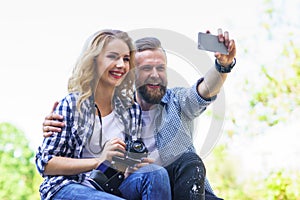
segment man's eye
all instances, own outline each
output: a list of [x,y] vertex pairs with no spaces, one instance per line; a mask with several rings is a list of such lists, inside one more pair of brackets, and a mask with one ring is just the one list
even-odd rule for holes
[[152,67],[150,66],[145,66],[142,68],[142,70],[147,71],[153,70],[152,69]]
[[158,72],[159,71],[161,72],[165,71],[165,68],[161,66],[156,68]]

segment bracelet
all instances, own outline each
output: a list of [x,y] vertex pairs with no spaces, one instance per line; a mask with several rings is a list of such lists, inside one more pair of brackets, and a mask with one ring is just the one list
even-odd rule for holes
[[234,58],[233,62],[227,67],[225,67],[218,63],[217,59],[215,59],[215,66],[217,71],[221,73],[227,73],[231,72],[232,68],[235,66],[236,62],[236,58]]

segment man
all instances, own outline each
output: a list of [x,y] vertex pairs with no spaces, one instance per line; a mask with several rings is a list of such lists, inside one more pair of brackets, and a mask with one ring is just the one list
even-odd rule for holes
[[[215,52],[216,59],[215,66],[208,71],[203,78],[199,79],[191,88],[179,88],[167,89],[167,76],[166,72],[167,62],[166,54],[158,39],[150,37],[141,38],[135,42],[136,48],[135,62],[136,64],[136,90],[135,97],[142,109],[142,115],[143,123],[142,134],[143,140],[150,152],[150,157],[154,158],[156,163],[165,167],[168,171],[171,183],[172,193],[174,199],[204,199],[204,194],[206,199],[219,199],[213,193],[207,181],[204,188],[205,172],[205,168],[201,158],[197,155],[193,142],[193,130],[192,126],[193,120],[201,114],[211,102],[215,99],[227,76],[235,64],[236,49],[234,40],[229,40],[229,33],[219,30],[219,40],[225,44],[229,52],[228,56]],[[44,137],[51,131],[60,131],[52,126],[61,126],[60,122],[49,121],[53,119],[58,119],[56,115],[49,115],[43,124]]]

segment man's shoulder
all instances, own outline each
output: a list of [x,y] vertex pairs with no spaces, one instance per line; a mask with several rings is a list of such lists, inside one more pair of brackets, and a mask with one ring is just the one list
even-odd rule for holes
[[167,103],[172,100],[176,99],[178,96],[179,95],[183,93],[183,92],[188,90],[191,88],[179,87],[172,87],[174,88],[169,88],[167,89],[165,94],[162,99],[162,103]]
[[164,95],[170,95],[168,96],[176,95],[180,93],[192,90],[192,86],[190,87],[177,87],[169,88],[166,90],[166,94]]

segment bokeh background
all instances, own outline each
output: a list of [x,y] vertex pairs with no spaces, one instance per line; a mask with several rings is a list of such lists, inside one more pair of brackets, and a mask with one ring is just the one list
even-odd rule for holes
[[[66,95],[68,77],[86,38],[99,29],[112,28],[128,31],[147,28],[170,30],[197,42],[197,33],[209,30],[214,34],[220,28],[229,31],[231,38],[235,39],[237,46],[237,64],[223,87],[226,102],[221,134],[210,153],[203,157],[207,170],[207,175],[217,195],[226,199],[300,199],[300,147],[299,143],[300,126],[298,121],[300,117],[300,13],[300,2],[295,0],[263,0],[241,1],[234,0],[220,1],[215,0],[207,1],[200,0],[180,2],[170,1],[126,1],[66,0],[60,1],[12,0],[6,2],[0,1],[0,93],[0,199],[6,200],[17,199],[39,199],[38,188],[42,180],[34,165],[34,155],[37,147],[42,141],[42,123],[45,117],[51,110],[53,103]],[[189,62],[182,59],[180,55],[170,54],[168,65],[179,72],[183,67],[189,68]],[[208,109],[199,119],[202,127],[208,121],[214,118],[212,110]],[[196,139],[195,144],[200,154],[203,143]],[[213,56],[210,52],[209,55],[213,62]],[[188,79],[190,75],[183,75]]]

